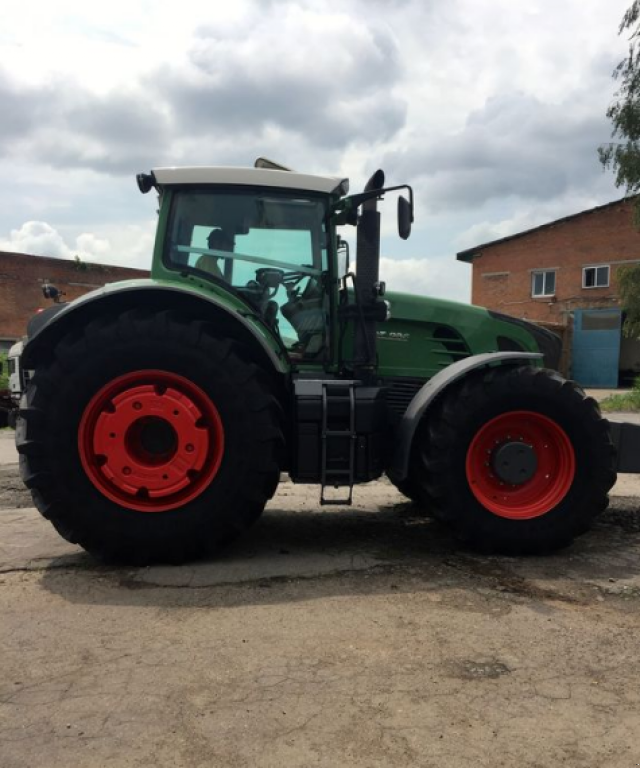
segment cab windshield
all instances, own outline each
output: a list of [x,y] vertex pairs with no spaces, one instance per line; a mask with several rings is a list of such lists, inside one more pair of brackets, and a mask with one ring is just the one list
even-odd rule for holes
[[192,271],[203,277],[229,284],[253,306],[294,356],[317,357],[326,349],[327,301],[323,278],[328,263],[325,198],[287,194],[269,190],[246,190],[226,191],[193,190],[177,192],[174,197],[165,261],[170,268]]

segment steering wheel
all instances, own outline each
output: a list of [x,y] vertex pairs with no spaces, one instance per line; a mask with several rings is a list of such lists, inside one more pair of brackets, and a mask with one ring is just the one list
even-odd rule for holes
[[276,290],[283,283],[285,274],[284,270],[276,268],[260,268],[256,270],[256,278],[255,282],[265,290]]
[[284,286],[286,290],[288,301],[297,298],[299,294],[298,286],[308,275],[304,273],[296,271],[292,271],[288,272],[282,269],[270,268],[260,268],[256,270],[256,279],[249,282],[246,286],[253,290],[262,290],[263,294],[267,294],[270,299],[275,295],[280,285]]

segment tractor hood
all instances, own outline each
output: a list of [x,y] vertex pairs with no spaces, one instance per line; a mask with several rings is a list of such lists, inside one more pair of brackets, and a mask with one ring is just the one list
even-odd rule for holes
[[471,355],[489,352],[509,351],[542,352],[545,367],[558,369],[561,349],[561,342],[558,336],[532,323],[490,311],[484,308],[442,299],[392,292],[388,292],[385,297],[391,306],[391,317],[387,322],[378,324],[377,331],[380,371],[382,376],[408,376],[429,378],[443,367]]
[[449,300],[398,292],[387,292],[384,297],[391,305],[391,317],[399,319],[420,322],[436,314],[441,321],[448,324],[457,322],[461,313],[467,313],[470,317],[475,316],[479,319],[488,316],[488,311],[483,308]]

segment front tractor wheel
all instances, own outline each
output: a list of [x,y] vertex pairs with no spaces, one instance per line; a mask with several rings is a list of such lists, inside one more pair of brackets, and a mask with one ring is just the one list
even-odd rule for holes
[[413,454],[412,470],[436,506],[438,517],[452,527],[459,538],[478,549],[508,553],[531,553],[551,550],[565,545],[589,528],[595,516],[607,507],[608,491],[615,481],[615,457],[606,422],[601,417],[597,405],[574,384],[564,380],[555,372],[528,367],[486,370],[455,386],[427,417],[427,421],[419,432]]
[[205,324],[180,318],[166,312],[155,315],[136,311],[90,323],[82,332],[59,341],[48,364],[37,368],[23,401],[16,436],[23,480],[31,489],[37,507],[68,540],[105,559],[131,563],[179,562],[208,554],[256,521],[277,486],[282,443],[281,414],[270,379],[248,359],[242,347],[229,340],[219,340]]

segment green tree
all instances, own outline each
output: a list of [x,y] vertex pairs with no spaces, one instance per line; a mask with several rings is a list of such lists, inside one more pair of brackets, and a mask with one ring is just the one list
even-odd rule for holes
[[636,338],[640,338],[640,266],[620,267],[617,273],[619,291],[621,299],[621,303],[625,311],[625,319],[623,329],[624,334],[628,337]]
[[[628,55],[614,68],[613,77],[621,84],[615,95],[616,99],[607,110],[607,116],[612,122],[612,139],[619,139],[599,147],[598,151],[600,160],[604,168],[614,170],[616,187],[625,187],[627,196],[635,197],[634,210],[634,219],[636,226],[640,226],[640,0],[635,0],[624,15],[619,27],[618,34],[630,31]],[[624,334],[629,337],[640,338],[640,266],[621,267],[617,273],[621,303],[625,311]]]
[[[625,187],[627,196],[634,196],[640,194],[640,0],[635,0],[624,15],[619,27],[618,34],[630,31],[628,55],[615,68],[613,76],[620,84],[615,100],[607,111],[607,116],[612,122],[612,139],[619,139],[600,146],[598,150],[600,160],[604,167],[614,171],[616,187]],[[635,222],[640,227],[640,198],[636,198],[635,207]]]
[[1,368],[0,373],[0,390],[7,389],[9,385],[8,380],[8,368],[7,353],[0,353],[0,364]]

